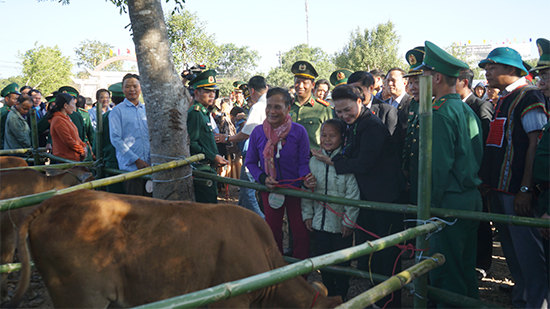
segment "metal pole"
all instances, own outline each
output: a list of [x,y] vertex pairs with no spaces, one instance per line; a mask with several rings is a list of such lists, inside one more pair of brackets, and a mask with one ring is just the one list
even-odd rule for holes
[[396,233],[377,240],[324,255],[304,260],[300,262],[282,267],[256,275],[235,281],[225,283],[199,291],[140,306],[135,308],[145,309],[158,308],[195,308],[204,306],[214,302],[220,301],[266,287],[305,274],[322,267],[343,262],[381,250],[417,236],[432,232],[446,225],[441,222],[435,222]]
[[38,150],[39,147],[38,134],[37,124],[36,111],[33,107],[30,111],[31,123],[31,131],[32,135],[31,136],[32,140],[33,155],[34,161],[34,165],[39,165],[41,164],[39,151]]
[[202,154],[194,155],[182,160],[178,160],[154,166],[141,169],[123,174],[102,179],[95,180],[60,190],[55,189],[40,193],[8,199],[0,200],[0,211],[4,211],[38,204],[46,199],[56,195],[59,195],[83,189],[91,189],[136,178],[156,172],[175,168],[199,161],[205,158],[203,153]]
[[397,290],[399,290],[404,286],[413,280],[433,269],[440,266],[445,262],[445,258],[442,254],[436,253],[432,257],[414,265],[407,269],[389,278],[383,282],[355,297],[347,302],[340,305],[335,309],[360,309],[371,305]]
[[[323,202],[332,203],[369,209],[403,213],[417,214],[419,208],[413,205],[385,203],[348,199],[319,194],[293,189],[288,189],[278,188],[271,190],[264,186],[258,183],[222,177],[214,174],[202,172],[194,170],[192,175],[205,179],[210,179],[217,182],[269,192],[276,192],[285,195],[310,199]],[[550,220],[527,217],[505,215],[499,214],[470,211],[435,208],[430,209],[431,215],[447,219],[465,219],[479,221],[489,221],[509,224],[523,226],[550,228]]]
[[96,153],[96,158],[101,163],[97,165],[96,172],[96,179],[100,179],[104,177],[103,166],[104,168],[105,163],[103,159],[103,113],[102,109],[103,107],[102,103],[99,99],[96,105],[96,131],[95,142],[96,148],[95,155]]
[[[419,76],[420,88],[419,117],[419,162],[418,185],[418,205],[417,220],[426,220],[430,218],[431,189],[432,185],[432,76]],[[414,297],[414,308],[426,308],[427,304],[427,275],[422,275],[414,281],[415,292]],[[427,249],[429,244],[425,237],[416,237],[416,249]],[[416,263],[421,263],[420,259],[422,255],[422,251],[416,251]],[[417,225],[424,224],[419,221]]]

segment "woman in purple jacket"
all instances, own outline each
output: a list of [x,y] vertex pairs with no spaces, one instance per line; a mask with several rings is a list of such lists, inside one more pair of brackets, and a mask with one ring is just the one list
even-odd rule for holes
[[[277,185],[286,184],[300,189],[302,183],[308,187],[315,185],[315,180],[309,169],[309,139],[305,128],[299,124],[292,122],[289,113],[292,100],[287,90],[280,88],[272,88],[267,93],[266,118],[262,125],[257,126],[250,135],[248,150],[245,163],[255,180],[271,189]],[[302,219],[300,198],[265,192],[260,192],[264,206],[265,218],[272,231],[281,253],[283,253],[282,232],[283,215],[286,208],[294,239],[294,257],[302,259],[309,257],[309,233]],[[302,179],[306,178],[306,182],[291,180]]]

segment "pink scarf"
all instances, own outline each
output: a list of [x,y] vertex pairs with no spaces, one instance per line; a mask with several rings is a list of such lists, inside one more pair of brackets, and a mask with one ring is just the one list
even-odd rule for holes
[[275,150],[279,142],[283,144],[281,141],[286,138],[290,130],[292,123],[290,115],[287,114],[284,123],[277,128],[273,128],[266,118],[263,123],[263,130],[267,140],[265,147],[263,151],[265,170],[266,174],[276,179],[277,173],[274,162]]

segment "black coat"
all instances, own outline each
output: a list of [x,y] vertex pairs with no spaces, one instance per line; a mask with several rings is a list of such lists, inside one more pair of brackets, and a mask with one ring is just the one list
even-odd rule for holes
[[346,144],[342,154],[336,155],[333,159],[334,164],[337,174],[347,174],[351,173],[355,174],[358,185],[360,189],[362,200],[385,202],[392,202],[398,199],[405,186],[405,179],[403,175],[397,155],[393,147],[389,131],[379,118],[372,114],[369,109],[363,106],[359,117],[354,124],[348,126]]
[[392,136],[397,128],[398,122],[398,110],[392,106],[379,99],[374,97],[370,108],[373,114],[377,116],[385,124],[389,131]]
[[485,145],[487,138],[489,132],[490,124],[493,117],[493,105],[488,101],[479,98],[472,94],[467,98],[465,102],[474,112],[477,115],[481,122],[483,133],[483,142]]
[[408,123],[409,111],[410,103],[413,97],[406,93],[405,94],[400,103],[397,109],[398,113],[398,124],[395,133],[393,134],[393,138],[395,145],[396,152],[399,154],[400,162],[401,158],[403,152]]

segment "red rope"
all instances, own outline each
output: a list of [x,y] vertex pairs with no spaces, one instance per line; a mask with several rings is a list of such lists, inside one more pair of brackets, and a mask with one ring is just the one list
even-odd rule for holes
[[[345,223],[346,223],[370,235],[375,238],[380,239],[381,237],[376,234],[365,229],[354,222],[343,212],[338,212],[333,209],[325,202],[317,201],[323,207],[333,213],[338,217],[343,219]],[[430,248],[424,249],[417,249],[414,245],[410,244],[402,245],[397,243],[396,246],[401,249],[401,251],[398,256],[394,264],[392,272],[392,276],[395,275],[395,271],[400,257],[405,251],[410,250],[411,252],[410,259],[414,254],[414,252],[419,251],[426,251]],[[297,182],[305,180],[305,177],[301,177],[296,179],[290,180],[280,180],[276,187],[284,188],[295,189],[307,192],[309,191],[291,185]],[[391,297],[386,303],[383,307],[384,308],[392,301],[394,297],[394,293],[392,291]],[[285,184],[279,184],[282,182],[288,182]],[[313,192],[313,189],[310,190]]]
[[319,292],[318,290],[317,292],[310,307],[310,308],[314,308],[313,307],[320,293]]

